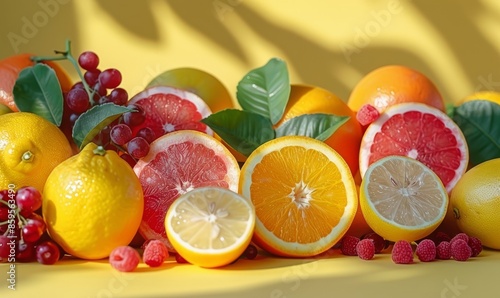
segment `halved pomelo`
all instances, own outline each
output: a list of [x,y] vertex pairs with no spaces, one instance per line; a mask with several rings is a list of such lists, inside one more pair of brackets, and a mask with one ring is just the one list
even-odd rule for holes
[[441,180],[436,173],[419,161],[409,157],[393,155],[382,158],[371,164],[366,172],[360,188],[360,204],[363,215],[369,226],[378,234],[387,240],[396,242],[400,240],[415,241],[428,236],[436,229],[443,220],[446,214],[449,200],[447,192]]
[[145,120],[140,125],[131,126],[134,136],[142,127],[149,127],[155,132],[155,139],[167,133],[180,130],[197,130],[212,135],[212,130],[200,120],[210,115],[212,112],[208,105],[198,96],[191,92],[171,87],[162,86],[148,88],[131,98],[127,105],[131,105],[138,106],[144,110],[145,114]]
[[253,239],[254,243],[271,253],[281,256],[296,257],[311,257],[325,252],[340,240],[349,228],[354,219],[358,204],[356,187],[349,167],[341,155],[325,143],[312,138],[300,136],[283,136],[264,143],[251,153],[241,170],[240,183],[240,193],[246,198],[250,199],[255,207],[256,217],[255,231]]
[[190,130],[181,130],[164,135],[151,143],[148,155],[138,161],[133,168],[141,183],[144,195],[144,209],[142,221],[139,230],[140,234],[146,239],[158,239],[163,241],[172,252],[173,248],[167,238],[164,225],[166,213],[173,201],[183,194],[198,187],[217,186],[237,192],[240,170],[238,163],[225,146],[213,137],[201,132]]
[[379,118],[370,124],[366,130],[361,143],[359,159],[361,176],[364,178],[365,173],[370,165],[381,158],[391,155],[407,156],[418,160],[434,171],[440,178],[449,193],[467,169],[469,155],[466,140],[461,130],[451,118],[441,111],[428,105],[417,103],[403,103],[391,106],[381,113]]

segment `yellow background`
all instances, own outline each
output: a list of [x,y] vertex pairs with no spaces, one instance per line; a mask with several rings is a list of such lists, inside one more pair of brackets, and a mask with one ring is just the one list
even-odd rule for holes
[[[477,90],[500,89],[500,62],[498,55],[500,44],[500,3],[494,0],[468,1],[441,0],[437,1],[375,0],[328,1],[324,0],[178,0],[172,1],[150,0],[138,1],[116,0],[23,0],[1,2],[2,17],[0,58],[22,52],[29,52],[41,55],[51,54],[54,49],[63,50],[66,39],[71,39],[75,56],[85,50],[94,50],[101,58],[101,68],[114,67],[123,72],[123,85],[132,95],[140,91],[155,76],[168,69],[184,66],[196,67],[212,73],[222,81],[234,96],[237,84],[247,71],[264,64],[272,57],[282,57],[288,64],[292,82],[313,84],[328,89],[345,100],[361,77],[376,67],[389,64],[403,64],[421,71],[432,79],[448,102],[453,102]],[[67,61],[62,63],[76,80],[76,74]]]
[[[498,55],[500,44],[500,2],[493,0],[474,1],[336,0],[178,0],[174,1],[156,0],[131,1],[123,0],[21,0],[17,1],[1,1],[0,58],[23,52],[45,55],[64,48],[66,38],[71,40],[75,56],[86,50],[92,50],[99,54],[102,68],[115,67],[123,72],[123,86],[132,95],[142,90],[150,80],[165,70],[185,66],[195,67],[210,72],[221,80],[234,95],[238,81],[251,69],[264,65],[271,57],[280,57],[287,62],[292,82],[313,84],[328,89],[346,101],[354,85],[372,69],[389,64],[403,64],[421,71],[432,79],[448,102],[453,102],[475,91],[491,89],[500,90],[500,62]],[[43,266],[36,263],[18,265],[18,290],[14,293],[7,291],[5,277],[0,285],[0,297],[30,297],[49,294],[55,297],[138,297],[169,295],[173,296],[218,297],[304,297],[314,292],[314,297],[358,297],[367,295],[377,297],[487,297],[500,290],[498,283],[500,253],[486,250],[479,258],[463,263],[452,260],[406,266],[392,264],[388,252],[371,261],[337,255],[315,261],[273,258],[251,261],[244,260],[228,267],[211,271],[188,265],[176,266],[173,260],[156,270],[143,267],[131,275],[122,275],[112,270],[106,262],[67,261],[54,266]],[[76,73],[68,62],[60,62],[76,80]],[[0,271],[3,276],[8,265],[2,263]]]

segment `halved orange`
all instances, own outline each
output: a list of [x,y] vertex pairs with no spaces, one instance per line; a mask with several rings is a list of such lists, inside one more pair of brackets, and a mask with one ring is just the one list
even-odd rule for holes
[[283,136],[267,142],[257,148],[248,158],[241,170],[239,190],[243,196],[251,200],[255,207],[256,221],[253,242],[268,252],[279,256],[298,257],[309,257],[325,252],[340,240],[353,221],[357,207],[357,191],[349,166],[337,152],[325,143],[308,137],[298,136]]
[[431,234],[443,220],[447,211],[448,201],[448,194],[441,180],[434,171],[421,162],[409,157],[392,155],[378,160],[371,165],[366,172],[360,188],[360,204],[365,220],[374,231],[385,239],[396,242],[400,240],[413,241],[421,239]]

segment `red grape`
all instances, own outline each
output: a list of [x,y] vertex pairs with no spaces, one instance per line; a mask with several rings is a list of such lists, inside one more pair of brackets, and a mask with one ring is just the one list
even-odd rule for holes
[[130,140],[127,144],[127,151],[133,158],[138,159],[142,158],[142,157],[146,156],[149,151],[150,147],[149,143],[143,138],[141,137],[134,137],[134,138]]
[[124,124],[118,124],[111,128],[110,135],[110,137],[111,141],[120,146],[122,146],[129,142],[132,138],[132,131],[128,125]]
[[50,265],[55,263],[59,260],[61,253],[59,247],[52,241],[48,240],[40,243],[36,246],[36,258],[39,263],[46,265]]
[[84,79],[89,86],[93,87],[98,81],[99,76],[101,72],[99,69],[94,69],[96,70],[90,70],[84,73]]
[[34,223],[27,223],[22,227],[21,232],[22,239],[28,243],[34,243],[39,240],[42,235],[44,231],[38,224]]
[[143,128],[142,128],[138,131],[136,136],[138,137],[142,137],[143,138],[149,143],[153,142],[156,138],[154,131],[150,128],[149,127],[145,127]]
[[78,114],[80,114],[88,110],[90,107],[89,97],[87,93],[84,89],[71,89],[66,96],[66,102],[69,109]]
[[143,109],[139,106],[133,105],[131,105],[127,107],[129,107],[134,109],[137,111],[128,112],[124,113],[122,117],[125,124],[130,125],[128,126],[133,127],[139,125],[143,123],[145,119],[145,113]]
[[99,63],[99,58],[97,54],[91,51],[86,51],[82,53],[81,53],[78,59],[78,62],[81,67],[86,70],[95,70],[97,67]]
[[109,95],[109,100],[117,105],[125,105],[128,101],[128,94],[126,90],[122,88],[114,88]]
[[112,68],[111,68],[104,70],[99,76],[99,81],[102,85],[108,89],[112,89],[115,88],[121,84],[122,78],[121,74],[119,70]]
[[29,217],[32,213],[40,208],[42,203],[42,199],[41,194],[38,190],[33,187],[23,187],[18,190],[16,196],[16,203],[20,210],[21,215],[25,217]]

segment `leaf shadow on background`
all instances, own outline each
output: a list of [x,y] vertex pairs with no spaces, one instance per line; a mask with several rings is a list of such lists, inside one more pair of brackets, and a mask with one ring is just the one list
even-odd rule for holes
[[355,83],[348,84],[341,77],[345,75],[342,70],[350,68],[361,74],[365,74],[378,67],[388,64],[403,64],[420,69],[427,74],[434,74],[432,67],[416,55],[406,49],[395,47],[377,47],[370,45],[360,50],[359,54],[353,53],[349,63],[343,52],[328,48],[308,38],[277,24],[270,22],[248,6],[241,5],[236,12],[262,37],[276,46],[287,55],[286,60],[290,67],[295,68],[299,76],[299,80],[306,83],[322,87],[334,93],[346,102]]
[[[296,70],[299,81],[325,88],[333,92],[346,101],[356,82],[348,82],[344,78],[346,70],[363,75],[380,66],[390,64],[402,64],[415,68],[427,75],[438,87],[446,100],[457,100],[451,97],[452,92],[445,85],[446,77],[441,75],[442,71],[430,62],[428,58],[432,53],[419,52],[404,45],[383,46],[376,42],[376,35],[367,46],[352,54],[350,62],[339,48],[331,48],[263,16],[260,12],[243,2],[231,8],[230,13],[236,14],[251,28],[267,42],[273,45],[286,55],[285,59],[290,68]],[[459,3],[452,0],[444,0],[439,2],[421,1],[405,1],[405,9],[416,9],[434,30],[452,56],[452,60],[460,69],[460,75],[467,79],[470,85],[484,89],[500,88],[500,61],[496,50],[492,43],[481,31],[477,22],[478,15],[489,14],[491,18],[500,18],[481,1]],[[204,36],[245,65],[252,66],[241,42],[234,31],[218,18],[217,11],[213,1],[197,1],[195,10],[192,2],[183,0],[165,0],[165,4],[187,25]],[[136,2],[132,5],[125,6],[118,0],[96,0],[113,18],[125,28],[139,36],[154,40],[158,39],[160,28],[155,24],[151,9],[151,2]],[[488,86],[483,84],[492,78],[494,82]],[[137,22],[141,22],[141,26],[136,26]]]
[[127,1],[125,5],[123,0],[96,0],[97,3],[103,11],[107,12],[111,17],[125,29],[139,37],[149,40],[155,41],[159,40],[159,31],[158,24],[155,23],[150,1]]
[[213,1],[196,1],[196,7],[194,10],[192,1],[178,0],[170,0],[165,1],[178,16],[181,19],[189,26],[202,34],[211,40],[225,51],[239,59],[242,62],[248,65],[249,61],[242,47],[231,31],[218,19],[216,10]]
[[[421,13],[439,34],[442,40],[446,43],[456,62],[460,67],[462,72],[467,78],[470,83],[477,88],[485,89],[495,87],[500,91],[500,64],[499,53],[490,40],[484,34],[480,29],[477,19],[486,14],[490,14],[492,18],[499,20],[500,16],[497,12],[496,16],[482,1],[467,1],[459,2],[451,0],[444,0],[442,1],[412,1],[412,3]],[[496,79],[496,84],[489,86],[481,86],[481,77],[484,79],[490,75]],[[446,12],[445,16],[442,14]]]

